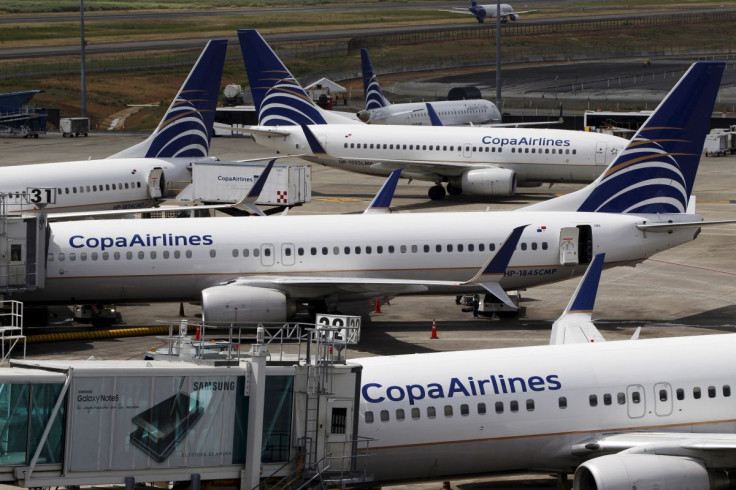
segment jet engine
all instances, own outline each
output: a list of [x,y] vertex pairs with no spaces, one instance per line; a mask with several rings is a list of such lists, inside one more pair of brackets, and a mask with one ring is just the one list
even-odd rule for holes
[[514,171],[502,168],[484,168],[466,171],[462,176],[450,179],[449,183],[451,187],[459,187],[462,193],[467,195],[484,196],[510,196],[515,194],[517,185]]
[[517,21],[519,20],[519,16],[516,14],[510,14],[509,17],[510,20],[513,21]]
[[703,464],[694,459],[684,457],[664,456],[649,454],[615,454],[598,457],[581,464],[575,472],[573,486],[574,490],[606,490],[639,488],[643,489],[654,488],[701,490],[708,490],[720,488],[728,488],[728,477],[724,474],[709,471]]
[[240,324],[258,322],[276,322],[285,321],[295,313],[295,304],[287,298],[285,294],[278,290],[234,284],[210,287],[202,291],[202,317],[204,322],[215,323]]

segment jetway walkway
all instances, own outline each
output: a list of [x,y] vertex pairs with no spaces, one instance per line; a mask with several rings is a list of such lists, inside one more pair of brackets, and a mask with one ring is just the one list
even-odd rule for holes
[[[361,367],[345,360],[348,345],[358,338],[359,318],[332,316],[318,324],[254,325],[250,328],[198,325],[198,335],[187,336],[187,322],[169,324],[168,347],[137,361],[14,361],[0,369],[0,482],[25,487],[120,484],[190,481],[194,489],[205,482],[238,479],[241,488],[298,488],[316,482],[342,487],[371,480],[362,468],[370,441],[356,438]],[[241,347],[251,341],[249,350]]]

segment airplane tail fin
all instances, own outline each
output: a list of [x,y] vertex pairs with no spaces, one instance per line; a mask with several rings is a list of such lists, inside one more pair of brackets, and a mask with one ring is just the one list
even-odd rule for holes
[[425,103],[430,121],[432,126],[444,126],[436,112],[431,104],[432,103]]
[[553,323],[550,340],[550,345],[577,343],[601,342],[606,340],[592,322],[591,318],[599,285],[605,254],[601,253],[595,256],[578,286],[571,300],[560,318]]
[[217,39],[209,41],[156,129],[146,140],[107,158],[134,158],[143,157],[147,158],[204,157],[208,156],[219,93],[227,46],[227,39]]
[[321,109],[314,102],[263,38],[258,31],[250,29],[241,29],[238,33],[242,54],[249,81],[251,91],[258,116],[259,125],[264,126],[340,123],[357,123],[354,119]]
[[365,48],[361,48],[361,58],[363,81],[364,91],[366,102],[366,110],[378,109],[390,105],[388,101],[384,96],[382,92],[377,78],[372,66],[368,52]]
[[636,133],[627,146],[614,160],[598,179],[579,191],[545,202],[522,208],[526,211],[567,211],[625,213],[686,213],[704,144],[725,64],[721,62],[698,62],[693,64]]

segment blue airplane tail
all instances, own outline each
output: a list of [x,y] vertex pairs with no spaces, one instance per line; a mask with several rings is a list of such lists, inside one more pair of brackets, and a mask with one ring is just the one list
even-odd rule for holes
[[319,109],[271,48],[256,30],[244,29],[238,31],[238,36],[251,90],[258,115],[259,125],[266,126],[312,124],[326,124],[326,120]]
[[375,73],[372,66],[368,52],[365,48],[361,48],[361,58],[363,81],[364,91],[366,103],[366,110],[377,109],[389,105],[389,103],[383,95]]
[[584,212],[631,213],[686,213],[704,144],[725,64],[721,62],[698,62],[693,64],[680,80],[636,133],[627,146],[614,160],[599,178],[588,186],[576,192],[549,201],[523,208],[527,210],[575,210]]
[[208,156],[220,86],[227,46],[227,39],[218,39],[209,41],[156,129],[146,140],[108,158],[171,158],[180,157],[195,158]]

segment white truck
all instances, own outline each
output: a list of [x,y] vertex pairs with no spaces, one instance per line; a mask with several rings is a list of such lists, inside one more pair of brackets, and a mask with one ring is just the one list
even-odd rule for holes
[[72,137],[76,136],[78,137],[82,135],[86,137],[90,130],[90,123],[88,117],[74,117],[70,118],[60,118],[60,131],[63,137]]
[[[176,196],[179,201],[197,201],[209,203],[234,203],[240,201],[251,188],[265,167],[266,163],[222,162],[209,162],[192,164],[192,182]],[[275,163],[256,204],[260,205],[283,206],[290,207],[311,201],[311,168],[308,164],[288,163]]]

